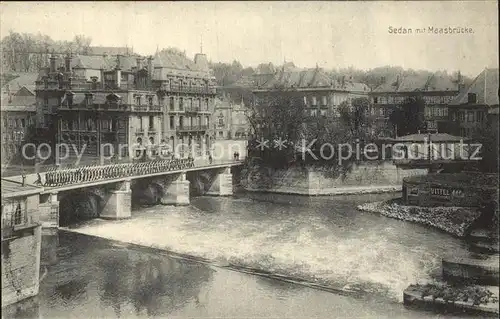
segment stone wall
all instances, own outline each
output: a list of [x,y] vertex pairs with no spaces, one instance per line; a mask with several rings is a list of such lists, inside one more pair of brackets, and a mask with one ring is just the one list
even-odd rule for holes
[[308,167],[304,168],[296,166],[291,167],[287,169],[274,169],[262,166],[253,166],[243,169],[241,183],[244,189],[252,191],[261,191],[283,193],[311,195],[341,194],[374,192],[395,191],[400,191],[402,183],[404,177],[423,174],[427,171],[422,169],[404,170],[398,168],[390,162],[370,162],[368,163],[354,164],[350,169],[343,172],[332,172],[331,170],[321,167]]
[[2,277],[2,307],[6,306],[21,300],[38,294],[39,286],[40,253],[41,245],[41,226],[33,228],[29,228],[23,231],[20,237],[2,242],[2,261],[1,265]]

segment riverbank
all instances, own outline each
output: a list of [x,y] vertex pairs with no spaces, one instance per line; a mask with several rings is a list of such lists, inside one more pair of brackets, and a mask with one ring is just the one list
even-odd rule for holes
[[477,208],[454,207],[425,207],[404,205],[401,199],[397,199],[387,201],[368,203],[356,206],[362,211],[380,214],[384,216],[406,221],[414,222],[434,227],[458,237],[462,238],[467,236],[474,222],[481,216],[481,212]]

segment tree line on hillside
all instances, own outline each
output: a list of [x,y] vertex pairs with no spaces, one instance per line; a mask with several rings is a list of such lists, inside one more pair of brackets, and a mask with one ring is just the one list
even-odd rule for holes
[[10,31],[8,35],[3,38],[0,43],[2,54],[3,72],[38,72],[38,70],[46,65],[51,52],[70,52],[82,54],[88,54],[91,42],[91,38],[81,35],[77,35],[70,41],[56,41],[46,35],[41,34],[19,33]]

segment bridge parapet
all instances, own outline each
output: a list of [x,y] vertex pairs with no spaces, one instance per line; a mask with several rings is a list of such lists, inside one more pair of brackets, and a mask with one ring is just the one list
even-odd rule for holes
[[138,176],[185,169],[194,167],[194,161],[191,159],[175,159],[171,160],[158,160],[141,163],[127,163],[98,166],[90,166],[66,170],[52,170],[45,173],[45,182],[43,182],[41,177],[34,183],[48,187],[56,187],[78,183],[102,181],[133,176]]

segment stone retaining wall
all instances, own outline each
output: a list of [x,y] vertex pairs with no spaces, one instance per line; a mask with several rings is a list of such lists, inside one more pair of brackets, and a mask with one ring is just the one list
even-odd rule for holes
[[354,164],[351,169],[345,172],[332,172],[330,169],[322,167],[301,167],[295,166],[285,169],[274,169],[257,165],[245,168],[242,173],[241,186],[245,189],[251,191],[261,191],[279,193],[310,195],[347,194],[356,194],[401,191],[402,182],[404,177],[416,175],[425,174],[426,170],[417,169],[413,170],[403,170],[398,168],[390,162],[366,162],[368,163]]

